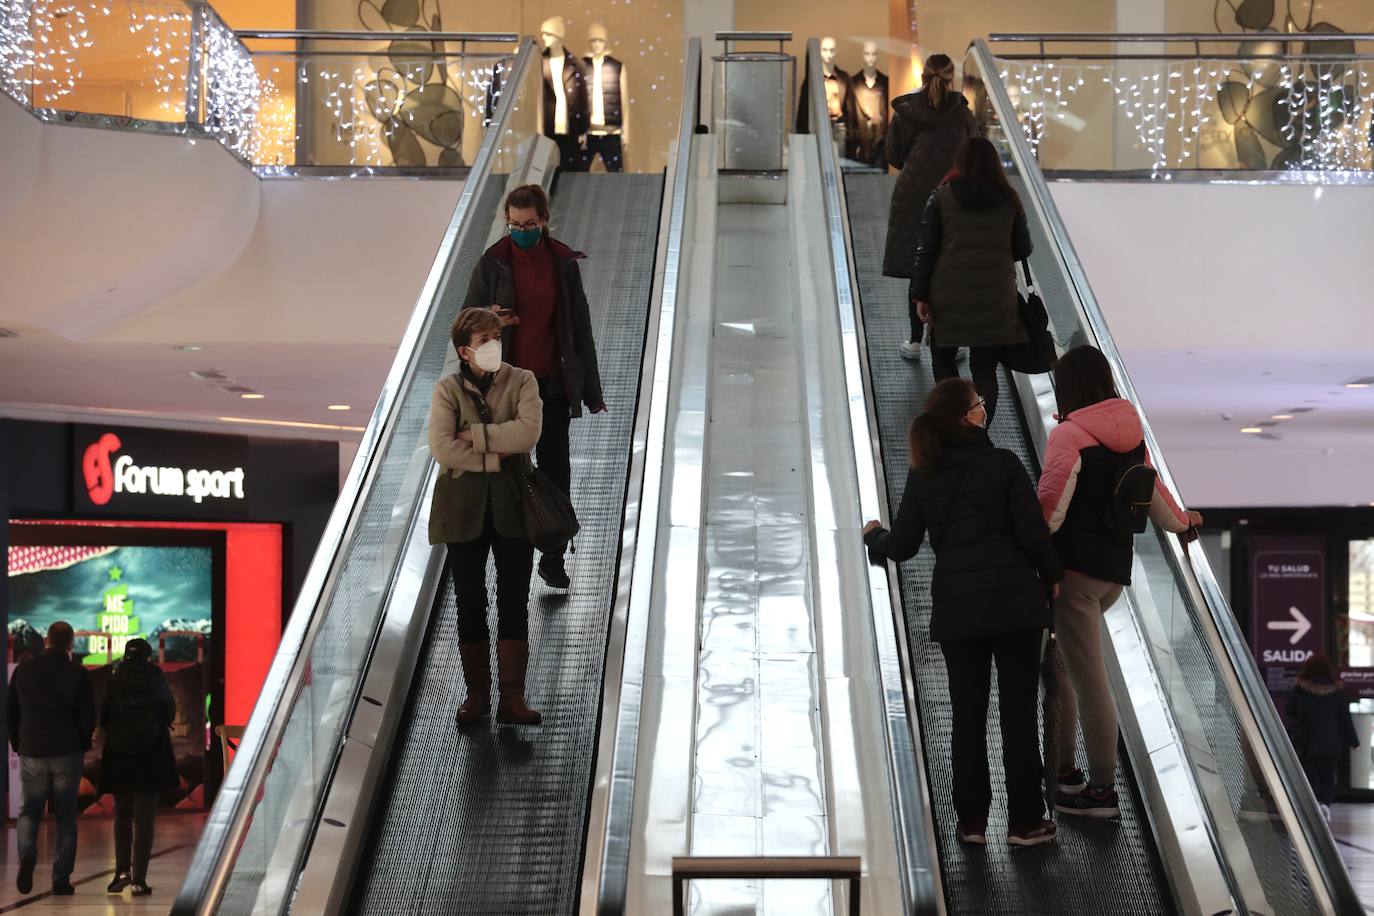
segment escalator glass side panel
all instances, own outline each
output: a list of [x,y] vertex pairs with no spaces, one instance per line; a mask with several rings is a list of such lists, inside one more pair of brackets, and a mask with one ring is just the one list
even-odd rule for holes
[[[508,176],[537,134],[535,89],[538,83],[532,43],[526,41],[508,94],[461,197],[362,442],[360,453],[311,569],[235,761],[217,798],[173,913],[280,913],[287,906],[350,716],[402,550],[407,541],[419,493],[431,393],[450,349],[449,326],[482,250]],[[535,79],[518,79],[534,69]]]
[[[572,421],[573,501],[583,527],[566,562],[574,584],[567,594],[548,589],[536,578],[530,594],[529,633],[531,652],[526,694],[544,716],[541,727],[519,729],[486,723],[459,731],[453,717],[464,695],[453,590],[447,577],[441,586],[386,785],[388,797],[379,805],[350,909],[359,913],[566,913],[576,909],[611,606],[615,595],[631,437],[650,294],[663,181],[660,175],[562,174],[552,204],[556,238],[589,255],[581,264],[609,412]],[[494,602],[488,628],[498,631]]]
[[[1136,538],[1136,577],[1127,594],[1149,639],[1148,647],[1190,767],[1220,861],[1230,880],[1233,898],[1255,912],[1294,913],[1358,911],[1359,904],[1255,667],[1223,596],[1206,592],[1205,584],[1216,581],[1200,549],[1187,554],[1162,530],[1154,526]],[[1102,349],[1112,363],[1122,394],[1140,407],[1128,375],[1069,240],[986,45],[977,42],[964,62],[964,91],[974,110],[980,131],[1000,148],[1009,176],[1025,207],[1035,248],[1030,264],[1061,349],[1089,342]],[[1142,411],[1146,440],[1163,479],[1172,484],[1167,465]]]

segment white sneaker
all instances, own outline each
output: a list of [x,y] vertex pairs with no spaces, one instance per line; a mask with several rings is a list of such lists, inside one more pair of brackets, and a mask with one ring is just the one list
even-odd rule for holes
[[909,360],[919,360],[921,347],[921,341],[904,340],[899,346],[899,352],[902,357]]

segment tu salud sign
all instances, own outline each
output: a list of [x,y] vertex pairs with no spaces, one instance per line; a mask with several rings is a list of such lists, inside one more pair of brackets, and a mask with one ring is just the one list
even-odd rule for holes
[[1327,581],[1325,537],[1318,535],[1254,536],[1250,541],[1251,646],[1267,686],[1279,709],[1285,708],[1280,699],[1292,690],[1294,681],[1305,662],[1314,654],[1325,650],[1325,634]]
[[119,427],[77,425],[73,427],[73,505],[78,514],[93,516],[221,519],[247,517],[253,481],[248,471],[248,444],[241,437]]

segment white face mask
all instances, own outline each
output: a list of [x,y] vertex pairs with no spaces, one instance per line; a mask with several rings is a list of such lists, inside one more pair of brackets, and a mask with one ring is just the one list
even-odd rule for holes
[[499,369],[502,361],[502,346],[500,340],[490,340],[473,350],[472,361],[476,366],[486,372],[493,373]]

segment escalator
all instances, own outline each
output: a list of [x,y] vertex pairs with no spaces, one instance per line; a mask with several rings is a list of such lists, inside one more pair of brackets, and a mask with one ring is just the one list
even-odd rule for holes
[[[927,548],[900,568],[902,600],[906,611],[907,636],[927,749],[927,773],[936,807],[942,878],[950,912],[1032,912],[1029,902],[1040,901],[1046,910],[1060,913],[1175,912],[1155,849],[1148,818],[1123,753],[1117,780],[1122,812],[1120,821],[1059,818],[1058,851],[1031,868],[1013,867],[1013,852],[997,839],[1004,832],[1005,788],[999,781],[1002,742],[993,715],[988,733],[988,756],[993,770],[994,814],[986,850],[961,845],[954,834],[950,748],[952,715],[942,652],[929,637],[930,581],[935,556]],[[933,385],[927,350],[919,364],[900,357],[897,343],[909,336],[906,280],[884,277],[881,272],[886,235],[887,210],[896,176],[856,173],[845,179],[852,243],[890,502],[895,515],[907,474],[906,430]],[[988,430],[995,445],[1018,454],[1033,479],[1039,478],[1038,453],[1027,432],[1015,386],[1003,373],[1000,408]],[[996,707],[996,682],[991,703]]]
[[608,414],[572,424],[573,499],[583,526],[568,564],[574,587],[567,593],[553,592],[536,579],[530,604],[531,663],[526,690],[545,718],[527,739],[520,730],[492,725],[456,731],[452,716],[464,697],[453,592],[446,584],[439,590],[393,761],[349,906],[352,912],[541,913],[570,911],[575,906],[610,609],[615,587],[632,422],[649,299],[663,181],[660,175],[562,174],[551,202],[559,239],[590,254],[581,271],[593,318]]
[[[933,912],[1018,912],[1356,913],[1363,912],[1230,609],[1204,558],[1154,528],[1137,538],[1133,584],[1105,618],[1104,652],[1121,720],[1121,753],[1117,783],[1123,813],[1118,822],[1062,817],[1052,853],[1014,853],[998,843],[973,850],[958,843],[951,797],[949,702],[941,654],[928,637],[932,557],[928,549],[894,572],[901,603],[893,609],[905,637],[907,676],[911,679],[914,741],[921,746],[942,893],[925,903]],[[845,257],[836,259],[837,284],[851,286],[867,398],[867,432],[871,438],[880,499],[895,513],[907,471],[906,429],[933,384],[926,355],[918,365],[901,358],[896,345],[909,335],[906,281],[880,275],[893,177],[857,170],[836,180],[833,232],[844,235]],[[1092,342],[1108,356],[1124,396],[1140,405],[1124,367],[988,48],[981,40],[973,45],[963,67],[964,90],[984,134],[998,146],[1027,214],[1036,250],[1030,264],[1061,348]],[[1002,406],[989,430],[995,444],[1019,455],[1034,480],[1055,408],[1051,378],[1001,373]],[[1006,810],[995,716],[987,736],[994,791],[992,836],[999,834],[996,812]],[[1146,439],[1165,483],[1173,486],[1166,461],[1146,422]]]
[[[606,678],[614,686],[615,607],[624,559],[626,513],[636,491],[632,456],[659,244],[664,178],[661,174],[555,174],[553,144],[538,133],[539,56],[530,40],[524,41],[433,268],[230,773],[217,799],[173,912],[550,913],[577,908]],[[545,718],[537,729],[485,724],[460,732],[453,719],[464,692],[458,653],[453,589],[444,570],[445,550],[427,543],[428,502],[436,471],[426,443],[426,421],[433,380],[456,367],[447,332],[481,252],[504,228],[499,204],[510,187],[531,182],[552,186],[553,233],[588,256],[581,264],[609,413],[577,419],[571,430],[573,497],[582,529],[567,560],[572,589],[555,593],[536,578],[531,588],[528,697]]]

